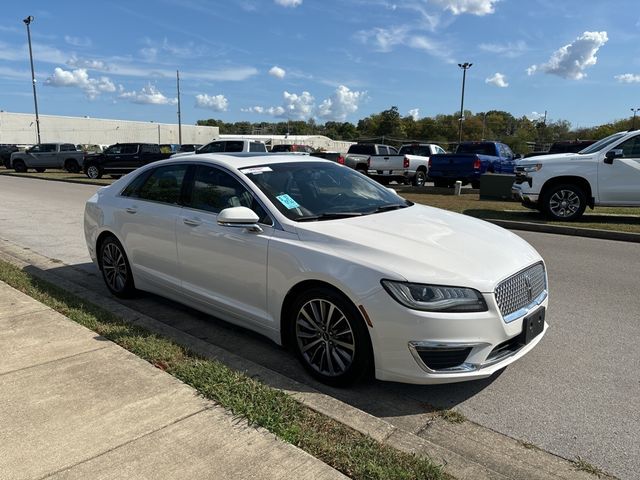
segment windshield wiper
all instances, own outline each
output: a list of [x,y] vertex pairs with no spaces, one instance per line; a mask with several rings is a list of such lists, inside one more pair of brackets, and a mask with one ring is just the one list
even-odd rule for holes
[[297,221],[313,221],[335,219],[346,218],[350,217],[361,216],[365,214],[361,212],[325,212],[317,215],[302,216],[295,219]]
[[382,205],[378,207],[374,210],[367,213],[379,213],[387,211],[395,210],[408,207],[410,205],[402,204],[385,204],[387,205]]

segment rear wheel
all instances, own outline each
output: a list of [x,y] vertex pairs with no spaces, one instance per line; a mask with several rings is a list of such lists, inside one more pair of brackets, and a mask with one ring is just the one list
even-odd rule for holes
[[14,161],[13,162],[13,167],[16,172],[22,173],[27,172],[27,168],[26,165],[23,160],[16,160]]
[[572,221],[578,219],[584,212],[586,208],[586,196],[580,187],[572,184],[561,184],[552,187],[546,190],[543,195],[542,202],[543,211],[549,217],[556,220]]
[[123,247],[115,237],[109,236],[100,244],[99,256],[104,281],[111,293],[118,297],[125,298],[129,298],[135,294],[135,288],[131,269]]
[[79,173],[80,171],[80,167],[78,163],[75,159],[69,159],[65,161],[64,168],[67,172],[72,173]]
[[418,170],[413,178],[412,183],[413,186],[422,187],[426,184],[427,176],[425,171],[423,170]]
[[324,383],[337,386],[349,385],[363,376],[372,365],[372,350],[366,327],[358,310],[340,294],[328,288],[316,287],[305,292],[296,299],[291,310],[289,322],[293,344],[297,356],[305,368],[310,374]]
[[101,178],[103,174],[102,170],[98,165],[92,164],[88,166],[87,166],[85,170],[86,176],[91,179],[99,179]]

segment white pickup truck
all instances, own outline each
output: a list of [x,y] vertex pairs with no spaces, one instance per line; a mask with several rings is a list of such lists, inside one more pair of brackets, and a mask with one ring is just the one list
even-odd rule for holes
[[421,144],[416,143],[410,144],[402,145],[397,155],[390,154],[386,155],[373,155],[369,156],[367,164],[367,174],[381,183],[386,184],[392,180],[408,182],[415,186],[424,186],[427,180],[429,164],[429,159],[431,155],[447,153],[440,146],[433,144]]
[[267,151],[265,143],[260,141],[240,138],[234,139],[226,138],[224,139],[216,140],[202,146],[195,151],[175,153],[170,157],[173,158],[187,155],[209,153],[234,153],[251,152],[266,153]]
[[591,209],[597,206],[640,207],[640,130],[616,133],[599,141],[577,153],[569,153],[527,158],[516,162],[516,179],[512,187],[512,195],[521,201],[524,206],[540,210],[552,219],[568,221],[579,219],[588,205]]

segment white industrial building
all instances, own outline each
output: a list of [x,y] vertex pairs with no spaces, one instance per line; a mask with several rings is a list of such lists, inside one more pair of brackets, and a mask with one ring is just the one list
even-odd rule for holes
[[[83,117],[68,117],[62,116],[40,115],[40,130],[41,142],[57,143],[90,144],[110,145],[120,142],[142,142],[166,144],[179,144],[178,124],[102,119]],[[0,111],[0,144],[31,145],[37,143],[37,136],[35,115]],[[219,127],[188,125],[182,124],[182,144],[205,144],[219,137]]]

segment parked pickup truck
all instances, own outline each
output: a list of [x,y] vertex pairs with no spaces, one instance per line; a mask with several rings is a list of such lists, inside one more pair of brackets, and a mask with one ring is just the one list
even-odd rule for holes
[[106,173],[113,176],[117,176],[128,173],[142,166],[155,161],[169,158],[170,153],[162,153],[158,144],[144,143],[118,143],[109,147],[101,153],[92,155],[86,155],[84,162],[84,171],[87,177],[94,179],[99,179]]
[[454,154],[441,154],[432,156],[429,163],[429,175],[437,187],[451,187],[458,179],[464,184],[471,183],[473,188],[479,188],[481,175],[487,173],[499,173],[514,174],[514,164],[516,157],[508,146],[499,142],[484,142],[464,142],[459,144]]
[[516,178],[511,190],[515,198],[520,200],[524,206],[540,210],[552,219],[570,221],[578,219],[584,212],[587,206],[594,208],[595,206],[640,207],[640,130],[616,133],[597,142],[578,153],[570,153],[528,158],[516,162]]
[[414,144],[402,145],[397,155],[371,155],[368,160],[368,175],[381,183],[386,184],[392,180],[410,183],[415,186],[424,186],[427,180],[429,165],[429,159],[433,155],[446,153],[440,146],[433,144]]
[[76,150],[75,145],[68,143],[41,143],[27,149],[23,152],[15,152],[11,154],[9,167],[14,169],[17,172],[27,172],[31,167],[38,172],[44,172],[47,168],[52,169],[64,169],[72,173],[76,173],[80,172],[84,157],[84,152]]
[[380,155],[384,156],[393,155],[397,155],[397,150],[391,146],[380,144],[358,143],[350,146],[344,159],[344,164],[349,167],[354,169],[366,175],[367,174],[369,157],[373,155]]
[[254,152],[266,153],[267,151],[265,143],[259,141],[247,139],[228,139],[216,140],[204,145],[192,152],[180,152],[172,155],[172,158],[185,155],[211,153],[231,153]]

